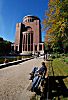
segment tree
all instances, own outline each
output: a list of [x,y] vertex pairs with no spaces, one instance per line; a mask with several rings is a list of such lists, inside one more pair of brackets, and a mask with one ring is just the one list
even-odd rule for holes
[[11,42],[10,41],[6,41],[2,39],[4,38],[0,38],[0,55],[7,55],[11,50]]
[[65,43],[67,43],[68,41],[68,32],[67,34],[68,28],[68,18],[67,20],[68,16],[68,0],[49,0],[48,7],[48,9],[45,15],[45,17],[43,21],[44,29],[44,30],[47,29],[45,40],[47,41],[44,41],[48,44],[50,42],[52,47],[53,45],[54,47],[54,43],[55,45],[58,41],[59,43],[59,39],[62,43],[64,47]]

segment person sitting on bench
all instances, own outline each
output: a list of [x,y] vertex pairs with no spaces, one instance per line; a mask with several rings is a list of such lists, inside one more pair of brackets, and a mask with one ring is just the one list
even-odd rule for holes
[[44,62],[42,62],[42,67],[40,69],[36,70],[35,75],[34,73],[34,77],[32,83],[31,91],[33,91],[37,90],[41,80],[45,77],[47,70],[47,68]]

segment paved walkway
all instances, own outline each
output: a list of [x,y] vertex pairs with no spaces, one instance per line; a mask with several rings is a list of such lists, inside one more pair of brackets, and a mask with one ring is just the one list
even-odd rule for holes
[[31,97],[33,93],[28,90],[27,88],[29,87],[30,83],[29,78],[29,74],[34,66],[40,66],[41,68],[41,62],[43,61],[42,57],[38,58],[32,59],[28,61],[26,61],[17,65],[15,65],[1,69],[0,70],[0,100],[30,100]]

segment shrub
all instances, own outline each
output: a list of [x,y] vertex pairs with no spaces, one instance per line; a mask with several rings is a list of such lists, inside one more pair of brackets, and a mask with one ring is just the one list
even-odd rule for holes
[[52,58],[53,59],[57,58],[53,55]]
[[65,58],[64,61],[65,62],[68,64],[68,58]]

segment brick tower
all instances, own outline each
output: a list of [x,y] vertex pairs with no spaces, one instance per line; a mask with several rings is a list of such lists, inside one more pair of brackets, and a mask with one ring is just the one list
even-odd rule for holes
[[26,54],[32,53],[39,52],[43,51],[43,43],[41,41],[41,28],[40,19],[38,17],[29,15],[24,17],[22,22],[21,23],[17,23],[16,26],[16,34],[14,46],[14,51],[18,51],[19,53]]

